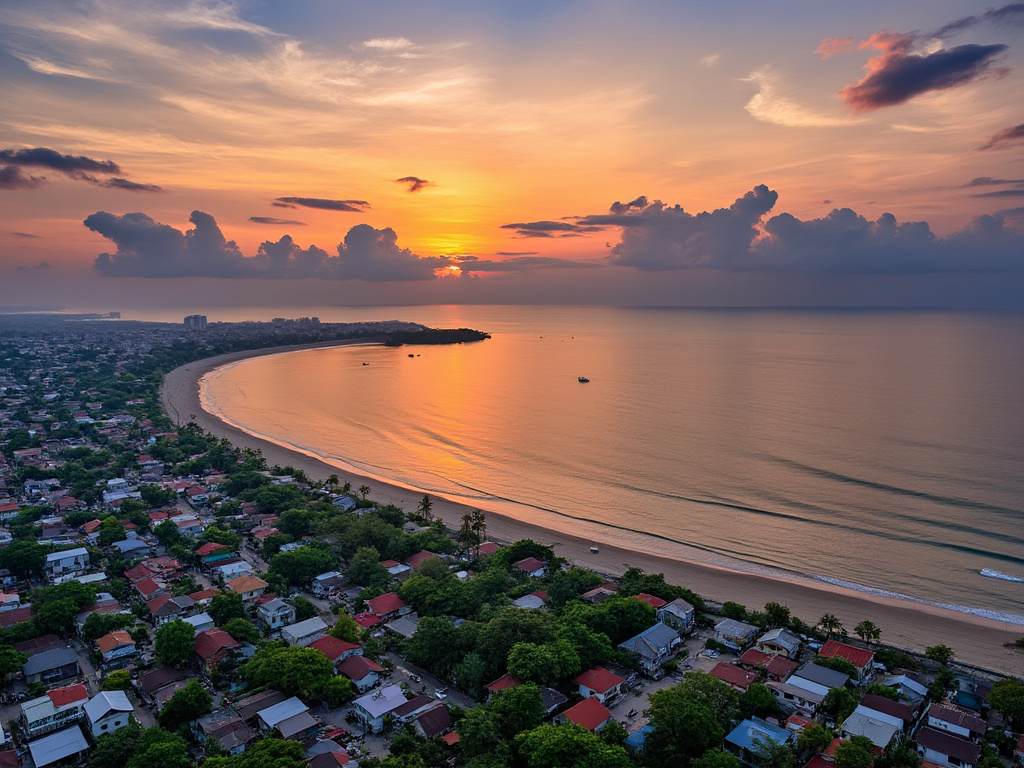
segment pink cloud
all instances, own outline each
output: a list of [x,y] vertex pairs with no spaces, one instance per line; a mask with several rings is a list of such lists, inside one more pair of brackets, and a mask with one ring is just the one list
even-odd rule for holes
[[846,52],[852,49],[855,41],[854,37],[843,37],[839,38],[831,38],[822,40],[815,52],[825,59],[838,54]]

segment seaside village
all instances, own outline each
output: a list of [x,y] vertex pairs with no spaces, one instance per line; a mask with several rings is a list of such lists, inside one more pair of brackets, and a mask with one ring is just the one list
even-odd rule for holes
[[410,510],[374,503],[372,488],[335,476],[312,478],[167,417],[158,401],[162,372],[210,353],[192,330],[94,324],[25,326],[0,334],[0,726],[0,768],[88,764],[91,768],[333,768],[337,766],[527,768],[648,766],[714,768],[991,768],[1024,764],[1024,682],[959,663],[953,638],[937,638],[923,655],[892,649],[870,618],[846,628],[833,616],[796,618],[785,605],[718,604],[636,568],[614,578],[577,567],[534,541],[497,542],[488,537],[486,515],[469,512],[451,530],[435,517],[427,495]]

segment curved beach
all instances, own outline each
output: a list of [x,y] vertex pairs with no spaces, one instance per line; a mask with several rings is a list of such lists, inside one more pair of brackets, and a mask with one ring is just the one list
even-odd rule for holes
[[[756,609],[773,600],[789,606],[794,614],[811,623],[827,612],[836,615],[848,628],[868,618],[882,629],[884,641],[894,646],[919,651],[929,645],[943,643],[953,648],[961,661],[1001,673],[1024,675],[1024,654],[1005,646],[1024,634],[1024,627],[927,605],[850,590],[823,583],[769,577],[733,571],[601,543],[598,555],[589,551],[593,541],[528,523],[484,508],[488,513],[488,534],[506,542],[528,537],[556,547],[556,552],[578,564],[606,574],[618,575],[630,566],[665,574],[668,581],[686,586],[714,601],[732,600]],[[338,474],[356,486],[369,484],[375,501],[412,508],[421,496],[415,491],[354,474],[320,459],[248,433],[203,410],[199,395],[199,379],[215,368],[252,357],[318,346],[338,346],[334,343],[239,352],[190,363],[166,374],[161,400],[171,417],[180,422],[194,421],[212,433],[241,446],[260,449],[270,464],[293,465],[316,479]],[[453,528],[458,528],[460,518],[472,507],[434,496],[434,512]]]

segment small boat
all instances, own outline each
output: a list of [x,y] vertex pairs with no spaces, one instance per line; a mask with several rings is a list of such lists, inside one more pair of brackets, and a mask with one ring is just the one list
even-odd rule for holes
[[367,366],[370,364],[367,362],[363,362],[362,364],[363,366]]
[[984,568],[979,572],[982,576],[1018,583],[1024,583],[1024,578],[1004,573],[992,569]]
[[579,376],[578,378],[578,382],[581,383],[589,383],[590,379],[584,376]]

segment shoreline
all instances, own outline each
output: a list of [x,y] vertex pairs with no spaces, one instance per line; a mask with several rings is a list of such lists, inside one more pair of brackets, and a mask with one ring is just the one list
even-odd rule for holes
[[[602,542],[598,555],[590,552],[594,540],[518,519],[479,505],[473,506],[432,494],[435,515],[456,530],[462,514],[481,507],[487,514],[489,537],[507,541],[529,538],[556,547],[556,553],[581,566],[609,575],[621,575],[628,566],[636,566],[647,572],[664,573],[667,582],[682,585],[717,603],[732,600],[758,610],[770,600],[787,605],[794,615],[811,624],[827,612],[836,615],[849,630],[860,620],[869,619],[881,628],[884,644],[919,652],[929,645],[944,644],[953,648],[959,661],[1004,674],[1024,675],[1024,654],[1004,646],[1024,634],[1023,627],[976,615],[849,589],[823,582],[799,581],[733,570]],[[291,465],[318,479],[342,473],[355,486],[372,483],[372,499],[411,509],[419,500],[420,492],[340,467],[307,453],[246,432],[201,408],[198,381],[211,370],[249,358],[315,348],[373,343],[362,339],[241,351],[189,363],[165,374],[160,399],[169,416],[177,422],[193,421],[216,436],[226,438],[239,447],[259,448],[270,465]]]

